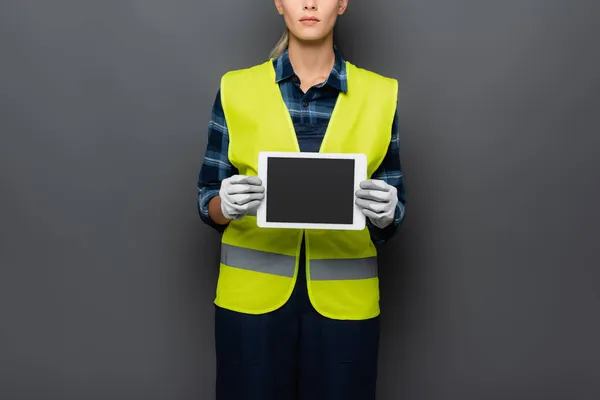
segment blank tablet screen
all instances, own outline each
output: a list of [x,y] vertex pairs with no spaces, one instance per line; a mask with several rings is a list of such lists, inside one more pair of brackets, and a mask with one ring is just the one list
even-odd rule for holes
[[354,208],[354,185],[355,159],[288,158],[269,157],[267,163],[267,185],[266,222],[295,223],[348,224],[353,224]]

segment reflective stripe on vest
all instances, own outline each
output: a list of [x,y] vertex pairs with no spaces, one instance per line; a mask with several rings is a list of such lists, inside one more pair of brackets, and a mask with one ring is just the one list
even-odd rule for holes
[[295,257],[268,252],[260,251],[221,243],[221,262],[227,266],[286,277],[293,277],[295,270]]
[[378,277],[377,262],[377,257],[367,257],[369,258],[351,259],[310,259],[310,278],[315,281],[338,280],[353,280],[373,278]]
[[[226,244],[221,245],[221,262],[227,266],[286,277],[294,277],[296,257],[245,248]],[[377,257],[372,257],[356,259],[310,259],[310,278],[316,281],[339,280],[353,280],[373,278],[377,277]]]

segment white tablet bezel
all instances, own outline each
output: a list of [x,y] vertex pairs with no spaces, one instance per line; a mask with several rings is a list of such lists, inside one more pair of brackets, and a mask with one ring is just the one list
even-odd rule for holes
[[266,195],[257,210],[257,225],[262,228],[279,228],[302,229],[354,230],[364,230],[366,221],[365,216],[361,211],[359,207],[354,203],[353,224],[333,224],[311,223],[293,223],[271,222],[266,222],[266,214],[268,198],[268,160],[270,157],[283,158],[302,158],[325,159],[353,159],[355,167],[354,174],[354,192],[359,189],[360,182],[366,179],[367,175],[367,159],[365,154],[322,153],[310,152],[260,152],[258,158],[258,177],[261,179],[266,191]]

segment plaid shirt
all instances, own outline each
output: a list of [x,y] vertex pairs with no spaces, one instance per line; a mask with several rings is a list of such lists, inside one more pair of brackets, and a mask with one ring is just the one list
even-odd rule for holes
[[[324,83],[314,86],[304,94],[300,88],[300,82],[294,71],[286,49],[278,58],[273,60],[273,65],[276,72],[276,80],[279,85],[283,99],[289,111],[296,132],[301,152],[318,152],[339,93],[348,91],[348,85],[345,62],[335,47],[335,64],[328,78]],[[205,223],[221,232],[225,230],[225,226],[214,223],[208,215],[208,202],[219,193],[221,181],[239,172],[231,163],[228,158],[229,135],[227,125],[218,91],[214,103],[208,131],[207,147],[204,160],[199,174],[197,203],[200,216]],[[404,217],[406,197],[400,158],[397,110],[392,127],[391,141],[386,156],[377,171],[373,174],[372,179],[380,179],[397,188],[398,200],[394,223],[383,229],[376,228],[367,219],[367,225],[374,243],[379,244],[385,243],[396,232]]]

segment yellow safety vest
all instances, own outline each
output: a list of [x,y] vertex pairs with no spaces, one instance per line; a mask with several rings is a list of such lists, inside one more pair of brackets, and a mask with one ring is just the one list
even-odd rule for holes
[[[368,228],[361,231],[259,228],[254,215],[248,215],[238,220],[231,221],[222,236],[220,272],[216,292],[215,304],[226,309],[249,314],[261,314],[275,310],[284,305],[291,295],[298,273],[298,262],[302,236],[305,232],[307,280],[308,293],[313,307],[325,317],[341,320],[358,320],[376,317],[379,313],[379,286],[376,249],[372,242]],[[300,152],[292,121],[276,80],[272,59],[262,64],[246,69],[228,72],[221,80],[221,99],[229,133],[229,159],[242,175],[257,176],[259,151]],[[365,153],[368,161],[368,177],[372,176],[386,155],[391,138],[391,131],[397,100],[398,82],[347,63],[348,92],[340,93],[319,151],[331,153]]]

